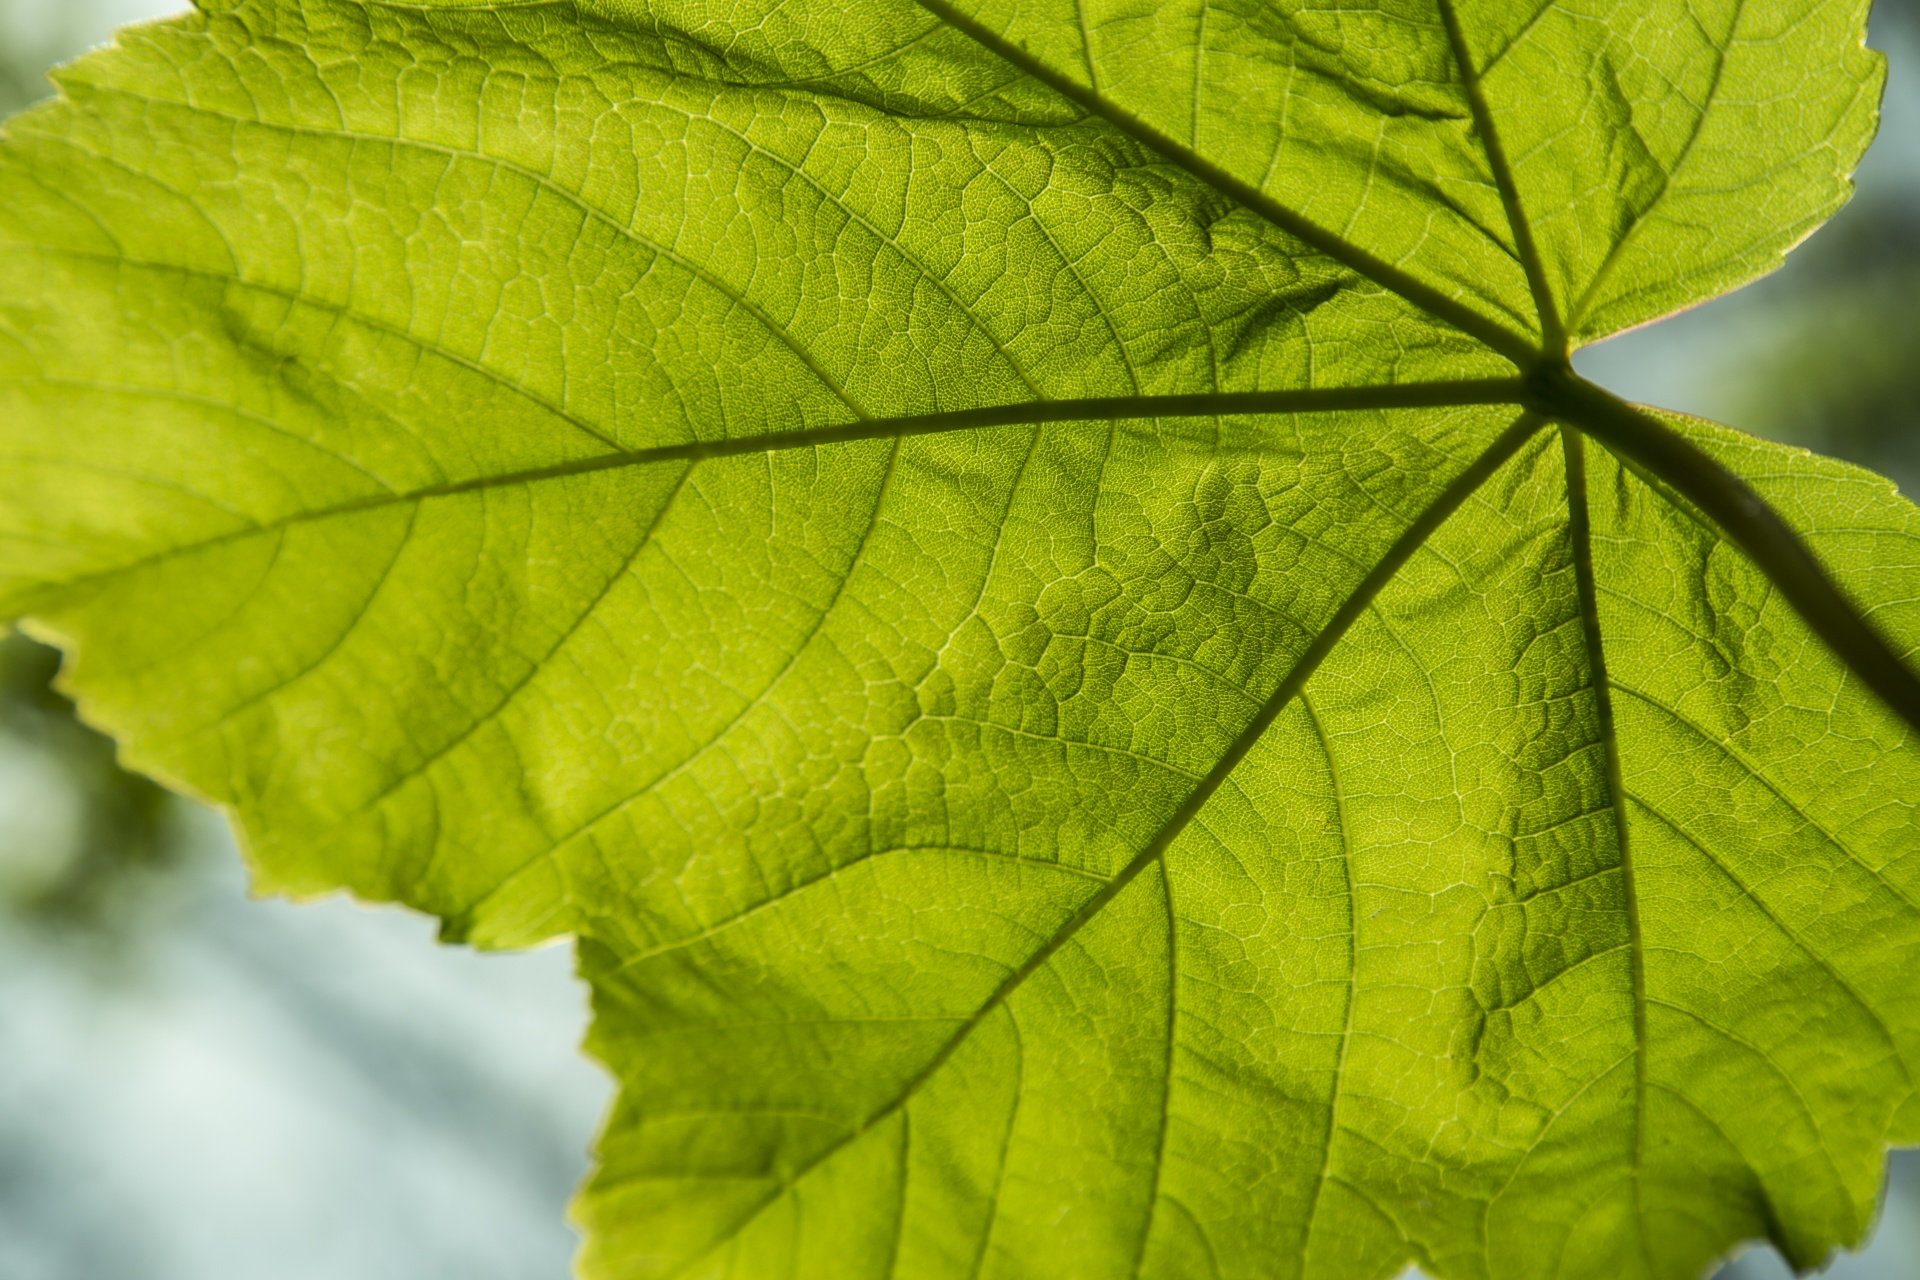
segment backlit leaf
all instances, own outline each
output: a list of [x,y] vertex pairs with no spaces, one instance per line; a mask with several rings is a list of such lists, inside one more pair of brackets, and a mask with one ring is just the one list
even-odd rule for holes
[[486,947],[576,936],[597,1009],[591,1044],[623,1086],[581,1205],[587,1277],[1388,1277],[1686,1277],[1749,1237],[1809,1266],[1868,1227],[1888,1141],[1919,1140],[1920,769],[1904,654],[1920,637],[1920,514],[1875,476],[1707,424],[1630,411],[1566,372],[1566,349],[1752,279],[1837,207],[1871,131],[1880,73],[1853,0],[1297,3],[1287,0],[683,0],[438,4],[231,0],[142,29],[61,73],[62,97],[7,122],[0,160],[0,607],[70,647],[69,687],[136,765],[232,811],[262,889],[404,901]]

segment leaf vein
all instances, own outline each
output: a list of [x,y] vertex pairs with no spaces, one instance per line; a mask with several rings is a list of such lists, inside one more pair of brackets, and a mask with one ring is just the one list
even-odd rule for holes
[[1415,549],[1528,440],[1543,424],[1532,412],[1524,412],[1411,523],[1296,662],[1234,742],[1141,851],[1110,881],[1087,899],[1044,943],[1032,952],[891,1099],[870,1114],[852,1134],[814,1154],[778,1187],[739,1217],[727,1235],[674,1271],[673,1276],[685,1274],[851,1141],[905,1104],[946,1064],[970,1034],[1122,892],[1149,866],[1156,864],[1246,756],[1327,655]]

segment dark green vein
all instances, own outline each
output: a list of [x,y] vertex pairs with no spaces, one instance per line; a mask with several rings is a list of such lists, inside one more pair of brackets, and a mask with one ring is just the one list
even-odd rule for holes
[[1025,1078],[1025,1050],[1017,1022],[1010,1014],[1006,1020],[1013,1042],[1014,1087],[995,1169],[994,1187],[987,1199],[985,1223],[966,1280],[979,1280],[991,1250],[993,1235],[1001,1216],[1000,1209],[1008,1162],[1024,1096]]
[[1547,13],[1555,7],[1555,0],[1534,0],[1535,4],[1533,12],[1526,22],[1514,31],[1486,60],[1481,74],[1491,71],[1503,61],[1517,48],[1530,37]]
[[1162,1192],[1162,1201],[1176,1210],[1185,1218],[1195,1237],[1200,1241],[1206,1255],[1210,1280],[1221,1280],[1222,1274],[1219,1260],[1210,1237],[1195,1213],[1177,1198]]
[[336,518],[396,505],[658,463],[726,458],[864,441],[945,434],[1002,427],[1067,422],[1378,410],[1517,404],[1525,392],[1519,379],[1480,379],[1367,387],[1093,398],[1028,402],[938,413],[881,418],[728,439],[696,441],[591,456],[557,464],[364,497],[302,511],[166,549],[127,564],[45,586],[41,598],[133,572],[160,561],[300,523]]
[[1645,1149],[1648,1026],[1644,946],[1629,832],[1627,802],[1603,638],[1593,564],[1583,439],[1575,429],[1561,426],[1571,544],[1589,678],[1593,687],[1603,749],[1608,792],[1615,821],[1629,942],[1633,1016],[1635,1074],[1632,1163],[1637,1241],[1644,1255],[1646,1243],[1644,1208],[1641,1202]]
[[1785,791],[1758,762],[1750,759],[1737,747],[1735,738],[1727,734],[1712,732],[1676,707],[1624,682],[1617,682],[1614,687],[1638,703],[1683,729],[1703,745],[1737,767],[1743,776],[1758,784],[1789,814],[1826,844],[1861,869],[1912,913],[1920,914],[1920,902],[1892,879],[1885,868],[1891,863],[1876,868]]
[[887,1259],[881,1273],[890,1280],[897,1276],[907,1216],[911,1165],[911,1116],[904,1112],[901,1116],[901,1130],[898,1146],[896,1175],[898,1188]]
[[1352,861],[1354,851],[1343,788],[1336,768],[1331,739],[1305,691],[1300,694],[1302,708],[1324,754],[1339,824],[1342,866],[1345,875],[1348,924],[1349,974],[1342,1033],[1337,1054],[1322,1144],[1322,1162],[1301,1233],[1300,1264],[1303,1275],[1308,1269],[1311,1240],[1328,1181],[1333,1175],[1333,1149],[1338,1130],[1338,1109],[1343,1090],[1347,1058],[1351,1044],[1358,987],[1358,910]]
[[1872,1023],[1887,1046],[1892,1060],[1911,1090],[1914,1080],[1893,1030],[1870,1001],[1824,956],[1761,897],[1757,890],[1736,874],[1729,862],[1713,852],[1673,817],[1637,796],[1632,796],[1632,802],[1673,834],[1677,839],[1696,853],[1706,865],[1738,891],[1742,899],[1752,905],[1792,945],[1828,975],[1833,982]]
[[1567,347],[1565,331],[1525,209],[1520,198],[1514,173],[1496,128],[1458,18],[1455,0],[1436,0],[1453,56],[1463,84],[1469,107],[1501,199],[1520,263],[1525,271],[1541,328],[1541,346],[1551,356],[1563,356]]
[[[1723,1026],[1696,1010],[1669,1000],[1657,999],[1653,1002],[1659,1007],[1687,1018],[1730,1044],[1751,1054],[1772,1073],[1792,1096],[1806,1123],[1806,1130],[1830,1172],[1836,1189],[1844,1188],[1846,1184],[1833,1148],[1826,1138],[1827,1131],[1795,1075],[1767,1049],[1727,1027]],[[1835,1199],[1847,1204],[1850,1199],[1843,1190]]]
[[[331,316],[342,322],[390,337],[426,355],[460,368],[571,427],[594,442],[617,448],[618,442],[568,410],[476,360],[346,304],[303,291],[204,268],[55,245],[0,242],[0,252],[30,254],[205,282],[213,286],[274,297],[294,308],[305,308]],[[363,402],[356,388],[336,383]],[[123,388],[129,394],[144,394],[145,388]]]
[[[403,784],[405,778],[419,776],[456,751],[509,706],[531,684],[598,611],[646,552],[678,503],[697,465],[689,461],[666,493],[633,546],[582,607],[549,644],[545,652],[496,695],[490,706],[470,719],[466,726],[403,773],[402,780],[390,784],[377,799],[361,807],[361,812],[371,808]],[[437,840],[423,865],[413,874],[409,887],[417,893],[435,867],[443,845]],[[448,942],[464,935],[468,921],[443,916],[441,939]]]
[[1141,851],[1016,967],[891,1099],[793,1170],[791,1175],[748,1209],[705,1251],[687,1260],[669,1276],[682,1275],[735,1235],[816,1168],[906,1105],[945,1065],[981,1024],[1147,869],[1156,864],[1225,783],[1353,625],[1417,549],[1543,425],[1543,419],[1530,411],[1524,412],[1404,530],[1315,637],[1229,747]]
[[[340,128],[320,128],[214,111],[202,104],[189,107],[122,88],[102,86],[94,92],[128,97],[149,107],[179,109],[190,116],[216,118],[237,127],[249,127],[291,138],[342,139],[395,150],[438,154],[451,162],[471,162],[517,176],[574,208],[584,219],[600,224],[655,259],[669,263],[720,294],[783,344],[820,384],[858,416],[867,416],[863,408],[788,327],[778,323],[740,289],[711,269],[650,238],[631,225],[619,221],[550,176],[484,152],[462,150],[415,138],[377,135]],[[120,168],[191,204],[190,194],[162,183],[149,172],[136,171],[61,134],[32,129],[33,135],[56,145],[68,146],[102,163]],[[420,346],[423,341],[410,333],[389,329],[403,340]],[[939,288],[945,285],[923,268],[920,273]],[[978,326],[998,350],[999,344],[990,331]],[[953,301],[973,320],[972,314],[956,297]],[[891,244],[878,230],[870,227],[879,238]],[[1015,374],[1028,381],[1016,363]]]
[[1169,1140],[1173,1083],[1177,1043],[1176,1032],[1179,1014],[1178,1001],[1178,956],[1179,946],[1176,904],[1168,868],[1163,862],[1159,868],[1167,926],[1167,983],[1165,1047],[1158,1128],[1152,1178],[1130,1275],[1132,1280],[1140,1280],[1146,1262],[1161,1198]]
[[[1765,1180],[1749,1162],[1747,1167],[1753,1173],[1752,1190],[1767,1237],[1785,1260],[1795,1257],[1793,1238],[1788,1235]],[[1742,1146],[1721,1122],[1704,1109],[1700,1104],[1677,1087],[1654,1080],[1649,1087],[1678,1101],[1718,1135],[1729,1149],[1739,1152]],[[1813,1259],[1807,1264],[1809,1268],[1818,1266],[1823,1259]]]
[[[238,421],[282,437],[294,445],[313,452],[330,462],[342,465],[382,488],[389,488],[378,475],[361,463],[308,437],[300,435],[268,416],[218,398],[173,389],[151,386],[134,389],[93,378],[66,377],[39,372],[29,376],[0,376],[0,386],[22,386],[35,385],[109,397],[124,396],[137,400],[172,401],[215,413],[230,415]],[[203,495],[183,489],[199,500],[206,500]],[[0,321],[0,333],[11,328]],[[33,455],[13,455],[34,461]]]
[[[193,726],[188,732],[200,732],[220,724],[230,722],[252,707],[300,681],[328,662],[340,651],[367,620],[375,602],[391,581],[396,568],[409,550],[419,522],[419,509],[407,513],[406,522],[386,563],[368,586],[350,617],[328,643],[289,674],[272,680],[234,705],[221,711],[208,723]],[[269,565],[250,597],[272,580],[275,565]]]
[[943,0],[916,0],[920,7],[1034,79],[1041,82],[1215,190],[1251,210],[1284,231],[1526,368],[1540,356],[1532,339],[1505,326],[1417,279],[1411,274],[1312,221],[1138,118],[1094,90],[1055,70],[1013,42]]
[[1768,576],[1814,633],[1908,726],[1920,731],[1920,680],[1828,575],[1816,556],[1775,510],[1739,477],[1650,413],[1618,399],[1576,375],[1567,364],[1534,370],[1528,404],[1539,412],[1570,422],[1627,462],[1646,468],[1694,505]]

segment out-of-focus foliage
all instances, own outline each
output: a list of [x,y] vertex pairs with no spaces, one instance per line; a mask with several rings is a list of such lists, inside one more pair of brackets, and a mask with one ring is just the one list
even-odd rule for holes
[[[1846,458],[1889,475],[1910,495],[1920,489],[1920,172],[1906,159],[1871,156],[1860,196],[1827,230],[1796,254],[1787,271],[1758,295],[1763,301],[1754,320],[1765,335],[1757,346],[1744,345],[1716,370],[1732,419],[1759,433]],[[1920,68],[1920,6],[1915,0],[1879,0],[1874,9],[1875,41],[1893,51],[1896,70],[1890,93],[1911,95],[1914,91],[1899,73]],[[1915,143],[1895,135],[1884,142],[1914,152]]]
[[[70,703],[49,687],[57,654],[0,626],[0,1072],[0,1276],[7,1280],[300,1280],[526,1280],[563,1276],[576,1242],[561,1213],[607,1091],[603,1075],[576,1055],[583,999],[561,951],[506,958],[425,945],[424,921],[339,901],[297,908],[247,900],[220,820],[115,767],[109,743],[74,720]],[[184,0],[0,0],[0,114],[51,92],[44,70],[105,39],[112,27],[185,8]]]
[[87,0],[12,0],[0,6],[0,115],[8,114],[52,91],[45,74],[48,66],[70,56],[84,46],[90,11],[98,7]]
[[21,42],[9,39],[0,42],[0,112],[10,114],[41,95],[44,82],[40,77],[40,60],[28,46]]
[[1912,209],[1885,202],[1835,228],[1835,238],[1809,246],[1823,267],[1770,341],[1768,355],[1739,384],[1748,422],[1763,433],[1844,457],[1890,475],[1910,494],[1920,482],[1920,219]]
[[[189,860],[188,846],[169,819],[175,802],[153,782],[118,767],[112,742],[77,721],[71,702],[52,687],[59,664],[58,651],[11,630],[0,630],[0,908],[14,924],[37,924],[113,946],[126,941],[139,908],[168,897],[164,876]],[[112,25],[151,15],[158,6],[143,0],[5,0],[0,3],[0,117],[52,93],[47,67],[74,56]]]
[[125,937],[131,911],[164,891],[154,874],[173,868],[188,856],[169,819],[175,802],[161,787],[118,766],[112,741],[79,722],[70,702],[53,688],[59,653],[14,631],[0,638],[0,760],[9,766],[1,783],[9,802],[0,808],[0,901],[19,919],[88,930],[104,939]]

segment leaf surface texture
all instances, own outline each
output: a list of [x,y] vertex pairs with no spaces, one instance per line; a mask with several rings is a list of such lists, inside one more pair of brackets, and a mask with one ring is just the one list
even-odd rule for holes
[[[0,160],[0,606],[70,643],[70,686],[136,765],[233,811],[261,888],[403,901],[488,947],[576,936],[597,1009],[591,1044],[622,1085],[580,1208],[588,1277],[1387,1277],[1412,1261],[1441,1277],[1685,1277],[1741,1239],[1770,1238],[1802,1266],[1867,1229],[1888,1142],[1920,1140],[1920,848],[1912,738],[1684,492],[1536,403],[1529,364],[1759,275],[1844,200],[1880,88],[1859,5],[1838,0],[1514,4],[1445,0],[1324,8],[1265,0],[417,5],[245,0],[135,30],[61,74],[62,96],[7,123]],[[1920,640],[1920,513],[1872,475],[1688,419],[1663,421],[1777,508],[1899,652]]]

